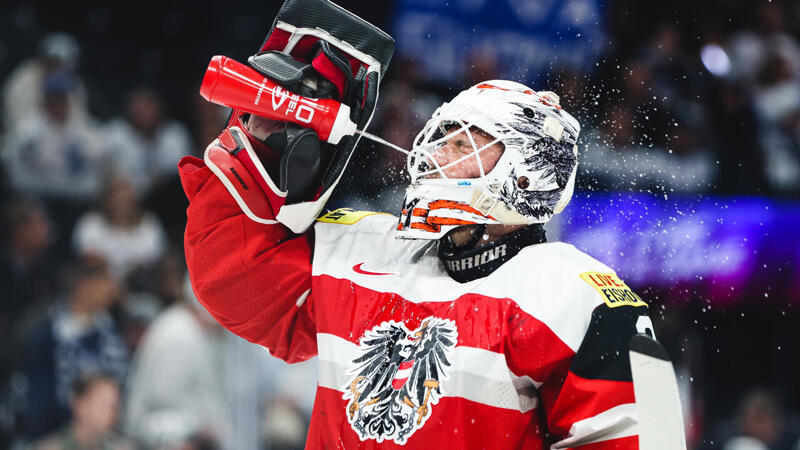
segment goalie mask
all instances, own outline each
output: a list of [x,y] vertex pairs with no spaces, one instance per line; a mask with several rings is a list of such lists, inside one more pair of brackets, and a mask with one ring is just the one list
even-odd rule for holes
[[[398,229],[398,238],[437,239],[456,227],[477,224],[497,224],[512,225],[544,223],[563,210],[572,196],[577,168],[577,143],[580,127],[576,119],[561,108],[556,95],[550,92],[536,92],[519,83],[501,80],[493,80],[480,83],[460,93],[450,102],[439,107],[417,136],[406,161],[412,184],[407,189]],[[442,152],[455,138],[463,148],[443,159]],[[498,160],[496,155],[501,147],[503,151]],[[474,170],[462,170],[467,165]]]

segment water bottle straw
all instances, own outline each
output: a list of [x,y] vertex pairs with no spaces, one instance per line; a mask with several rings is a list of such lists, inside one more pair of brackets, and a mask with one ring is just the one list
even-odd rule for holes
[[356,131],[356,133],[360,134],[364,137],[378,143],[382,144],[391,148],[407,155],[410,153],[409,151],[404,149],[381,138],[365,131]]

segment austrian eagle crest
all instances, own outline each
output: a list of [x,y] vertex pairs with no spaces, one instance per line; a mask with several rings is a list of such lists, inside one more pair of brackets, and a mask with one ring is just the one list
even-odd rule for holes
[[387,439],[403,446],[409,436],[424,425],[431,412],[432,405],[436,405],[443,394],[442,381],[447,379],[447,369],[451,365],[452,353],[457,341],[457,328],[452,320],[430,317],[425,319],[417,329],[411,331],[401,322],[390,321],[384,322],[365,333],[360,342],[360,353],[352,362],[348,374],[352,375],[351,381],[345,388],[344,399],[348,401],[346,412],[350,424],[362,440],[374,439],[379,443]]

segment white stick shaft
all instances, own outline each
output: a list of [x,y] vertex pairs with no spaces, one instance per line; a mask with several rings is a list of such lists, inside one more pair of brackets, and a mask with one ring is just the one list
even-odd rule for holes
[[630,358],[637,409],[639,417],[639,443],[641,449],[652,450],[685,450],[686,446],[683,421],[676,379],[671,362],[652,357],[635,351],[630,351]]

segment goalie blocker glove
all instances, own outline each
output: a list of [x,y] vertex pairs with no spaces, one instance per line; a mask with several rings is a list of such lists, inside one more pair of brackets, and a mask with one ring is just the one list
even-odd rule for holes
[[[252,68],[286,88],[285,97],[276,100],[289,102],[288,110],[297,108],[299,96],[334,99],[350,107],[350,119],[359,131],[365,130],[371,120],[378,96],[378,89],[394,50],[394,40],[378,28],[327,0],[287,0],[281,8],[267,37],[257,53],[248,60]],[[249,120],[264,120],[234,108],[225,131],[205,149],[205,162],[222,182],[249,218],[260,223],[282,223],[296,233],[304,232],[319,214],[338,182],[360,138],[358,133],[343,137],[337,145],[321,142],[314,131],[295,124],[274,122],[267,124],[270,133],[263,141],[248,130]]]

